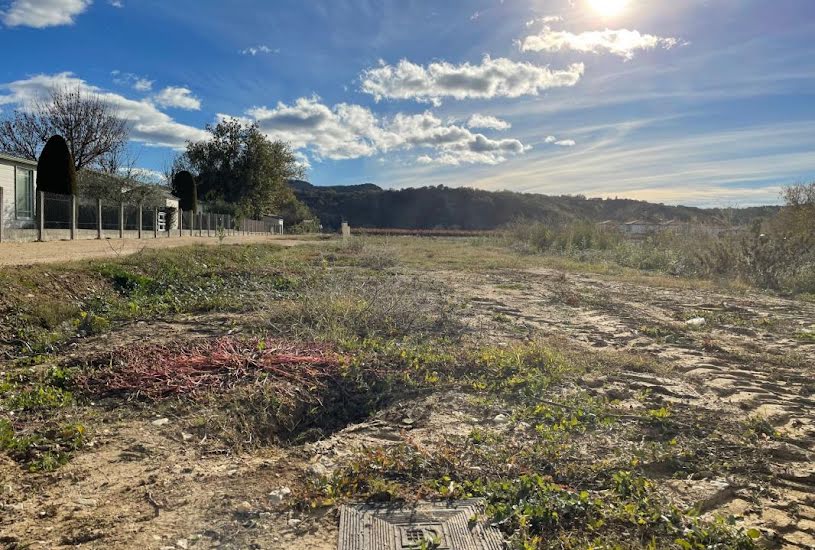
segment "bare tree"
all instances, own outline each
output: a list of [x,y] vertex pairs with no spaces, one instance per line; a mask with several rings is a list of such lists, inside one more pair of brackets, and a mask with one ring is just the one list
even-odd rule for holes
[[52,91],[49,97],[34,102],[28,109],[14,111],[10,118],[0,122],[0,150],[36,161],[46,141],[54,134],[62,135],[68,143],[77,171],[93,164],[105,155],[123,148],[128,139],[128,127],[126,121],[119,117],[115,107],[98,95],[85,92],[78,88],[72,89],[65,88]]

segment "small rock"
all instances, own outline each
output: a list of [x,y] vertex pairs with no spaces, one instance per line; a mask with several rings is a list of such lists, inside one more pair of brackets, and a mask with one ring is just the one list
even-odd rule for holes
[[189,546],[188,545],[188,541],[185,539],[180,539],[176,541],[176,546],[184,550],[187,550]]
[[282,487],[278,489],[273,491],[269,495],[269,499],[272,504],[279,504],[283,502],[287,497],[291,495],[291,489],[287,487]]
[[295,528],[301,523],[301,520],[294,518],[290,519],[287,522],[290,527]]
[[507,421],[507,416],[503,414],[499,414],[495,416],[493,420],[494,422],[499,424],[504,423]]
[[163,426],[169,423],[171,421],[167,418],[161,418],[151,422],[152,425],[158,427]]
[[413,425],[415,421],[412,418],[406,417],[401,420],[402,424],[407,425]]
[[309,466],[308,470],[313,474],[317,476],[322,477],[329,475],[329,470],[322,464],[318,462],[313,464]]
[[181,434],[184,441],[188,441],[192,439],[194,437],[193,434],[188,433],[186,432],[182,432]]
[[686,325],[693,327],[701,327],[706,325],[706,319],[701,317],[696,317],[698,318],[693,318],[686,321]]
[[253,511],[253,507],[251,503],[247,501],[243,501],[237,506],[236,510],[240,513],[242,513],[247,514],[252,512]]
[[81,497],[73,501],[77,504],[83,506],[96,506],[97,504],[97,500],[88,498],[83,498]]

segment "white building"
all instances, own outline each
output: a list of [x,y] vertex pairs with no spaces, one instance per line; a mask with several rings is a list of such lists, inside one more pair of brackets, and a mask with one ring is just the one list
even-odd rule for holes
[[3,196],[0,200],[0,225],[3,230],[23,229],[34,228],[36,224],[35,187],[37,162],[14,157],[0,153],[0,192]]

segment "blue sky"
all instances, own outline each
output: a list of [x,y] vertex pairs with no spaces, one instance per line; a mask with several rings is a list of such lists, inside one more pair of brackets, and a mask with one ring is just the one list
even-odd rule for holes
[[482,0],[447,2],[408,0],[232,0],[0,0],[0,49],[7,54],[0,65],[0,109],[7,114],[55,86],[81,86],[104,96],[132,122],[131,150],[142,167],[160,172],[187,139],[201,139],[203,126],[227,115],[257,121],[268,136],[290,141],[308,167],[308,179],[318,185],[373,182],[385,187],[448,185],[547,193],[629,197],[675,204],[722,206],[776,203],[781,185],[815,178],[815,2],[811,0]]

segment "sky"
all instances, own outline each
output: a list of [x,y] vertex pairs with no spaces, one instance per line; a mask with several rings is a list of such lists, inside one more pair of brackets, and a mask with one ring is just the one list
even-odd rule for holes
[[0,0],[0,118],[56,87],[77,86],[105,98],[131,123],[130,151],[142,168],[160,173],[189,140],[206,139],[204,127],[228,116],[256,123],[271,138],[290,142],[307,171],[307,179],[318,186],[372,182],[387,188],[441,185],[540,193],[632,198],[672,204],[719,207],[778,203],[781,186],[815,179],[815,5],[812,0],[315,0]]

